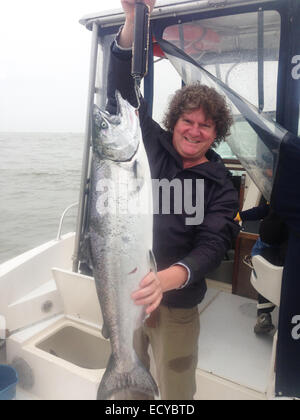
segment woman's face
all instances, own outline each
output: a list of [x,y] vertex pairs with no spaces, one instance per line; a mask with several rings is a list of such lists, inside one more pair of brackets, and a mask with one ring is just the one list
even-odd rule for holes
[[173,146],[183,159],[184,167],[189,167],[206,162],[207,160],[205,155],[215,140],[217,135],[216,130],[216,125],[211,119],[207,118],[201,107],[196,110],[182,114],[175,125],[173,135]]

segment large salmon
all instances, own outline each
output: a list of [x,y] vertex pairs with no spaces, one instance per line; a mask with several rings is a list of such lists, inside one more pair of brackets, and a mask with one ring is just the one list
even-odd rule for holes
[[89,215],[89,237],[91,257],[96,286],[104,321],[103,333],[111,342],[112,353],[98,390],[98,399],[108,399],[124,390],[126,395],[132,395],[136,392],[152,396],[157,393],[157,387],[150,373],[142,364],[134,351],[133,342],[134,333],[142,324],[145,318],[145,311],[143,307],[135,305],[131,298],[132,292],[138,289],[141,279],[156,267],[152,253],[152,231],[153,227],[152,200],[152,189],[149,165],[143,143],[140,125],[135,109],[117,93],[118,115],[111,115],[94,106],[93,117],[93,158],[91,176]]

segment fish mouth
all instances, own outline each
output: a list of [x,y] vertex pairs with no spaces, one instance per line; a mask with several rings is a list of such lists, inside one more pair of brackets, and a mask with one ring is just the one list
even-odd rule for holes
[[134,110],[135,113],[135,108],[127,101],[129,100],[124,99],[120,92],[117,90],[116,89],[115,95],[117,106],[117,115],[119,115],[121,117],[127,116],[131,114]]
[[[129,113],[129,108],[133,108],[134,109],[122,96],[119,91],[116,91],[115,95],[116,103],[116,114],[114,113],[110,113],[106,110],[100,108],[95,104],[94,103],[93,110],[93,117],[98,119],[98,120],[103,119],[105,121],[110,124],[117,125],[121,124],[121,118]],[[99,119],[99,114],[102,117]]]
[[107,121],[110,122],[115,123],[117,119],[119,121],[122,119],[120,118],[123,114],[124,106],[126,102],[123,98],[121,94],[117,89],[115,93],[116,105],[116,113],[111,113],[106,110],[107,109],[102,109],[96,105],[94,103],[94,114],[100,113],[101,117]]
[[116,90],[115,95],[117,106],[117,115],[121,115],[122,113],[122,106],[121,102],[123,99],[119,91],[117,91]]
[[120,115],[116,114],[118,115],[111,114],[107,111],[100,108],[96,105],[94,105],[93,112],[93,116],[95,121],[98,123],[99,127],[101,127],[101,121],[103,121],[109,125],[118,125],[122,122],[121,121]]

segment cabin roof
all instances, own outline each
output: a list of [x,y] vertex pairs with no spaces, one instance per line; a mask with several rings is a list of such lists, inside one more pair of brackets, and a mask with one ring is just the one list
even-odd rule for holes
[[[152,20],[163,18],[170,16],[175,16],[178,14],[187,14],[197,10],[198,11],[204,11],[213,10],[217,8],[224,8],[242,5],[267,3],[275,0],[159,0],[156,5],[151,16]],[[95,22],[101,26],[112,26],[124,23],[124,15],[123,11],[120,7],[119,9],[110,10],[93,13],[84,16],[78,21],[90,30],[92,29],[92,24]]]

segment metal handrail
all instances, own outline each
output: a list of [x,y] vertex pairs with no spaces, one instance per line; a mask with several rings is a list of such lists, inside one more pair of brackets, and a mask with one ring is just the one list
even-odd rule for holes
[[91,125],[92,119],[92,112],[94,101],[95,91],[96,73],[98,53],[98,26],[95,22],[93,25],[92,42],[90,60],[90,68],[89,81],[88,98],[86,119],[84,151],[82,164],[81,179],[81,184],[79,196],[79,203],[77,219],[77,223],[73,259],[73,271],[78,273],[80,239],[82,234],[87,195],[86,195],[88,174],[90,165],[90,159],[91,133],[92,129]]
[[59,227],[57,236],[56,240],[59,241],[61,240],[61,235],[62,227],[65,216],[70,209],[75,207],[78,206],[78,202],[76,203],[74,203],[66,208],[63,213],[61,217]]

